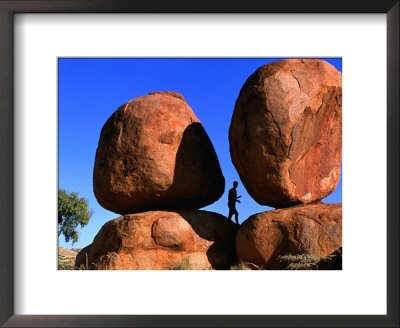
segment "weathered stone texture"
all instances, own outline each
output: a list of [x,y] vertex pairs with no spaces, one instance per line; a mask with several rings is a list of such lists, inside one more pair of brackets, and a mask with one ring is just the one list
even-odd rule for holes
[[76,259],[76,267],[86,266],[86,252],[90,269],[113,270],[159,270],[172,269],[182,265],[187,265],[186,269],[196,270],[227,269],[236,262],[235,245],[236,225],[225,217],[216,213],[196,210],[183,210],[175,212],[153,211],[122,216],[106,223],[95,237],[93,243],[81,250]]
[[180,209],[197,209],[213,203],[222,196],[225,186],[225,181],[213,146],[202,125],[182,96],[173,92],[156,92],[132,100],[118,108],[103,126],[96,154],[93,179],[94,193],[100,205],[109,210],[120,214],[135,213],[149,210]]
[[342,203],[332,204],[319,203],[315,204],[301,205],[289,208],[269,211],[253,215],[244,222],[239,229],[236,238],[236,248],[238,260],[250,262],[263,267],[275,269],[282,269],[282,264],[277,261],[277,257],[280,255],[292,254],[293,255],[306,253],[316,255],[326,256],[332,253],[342,246]]
[[314,59],[291,59],[270,63],[259,68],[244,84],[237,99],[229,131],[229,136],[231,157],[243,183],[250,195],[260,204],[278,208],[314,202],[322,199],[334,191],[339,181],[342,150],[342,84],[341,73],[325,61]]

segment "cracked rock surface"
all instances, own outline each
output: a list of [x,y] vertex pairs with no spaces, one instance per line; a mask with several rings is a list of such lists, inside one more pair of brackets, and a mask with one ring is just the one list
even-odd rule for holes
[[229,132],[230,151],[232,160],[247,191],[260,204],[279,208],[314,202],[322,199],[334,191],[340,179],[340,168],[342,153],[342,80],[341,73],[328,63],[322,60],[312,59],[288,59],[264,65],[248,78],[241,90],[235,105]]

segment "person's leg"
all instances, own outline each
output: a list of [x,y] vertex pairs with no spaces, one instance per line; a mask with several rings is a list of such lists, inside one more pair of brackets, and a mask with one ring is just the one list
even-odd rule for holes
[[232,211],[232,208],[229,208],[229,211],[228,220],[232,220],[231,219],[234,213],[234,211]]
[[239,225],[238,218],[238,213],[236,209],[235,208],[235,213],[234,211],[235,217],[235,221],[237,225]]

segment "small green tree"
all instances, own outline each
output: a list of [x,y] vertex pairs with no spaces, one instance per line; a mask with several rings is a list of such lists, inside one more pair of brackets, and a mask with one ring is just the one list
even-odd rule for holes
[[58,236],[63,234],[67,243],[72,239],[72,245],[79,239],[77,228],[79,224],[81,228],[88,224],[89,220],[93,213],[93,211],[89,209],[88,201],[84,198],[79,198],[78,193],[74,192],[68,193],[66,190],[59,188],[58,193]]

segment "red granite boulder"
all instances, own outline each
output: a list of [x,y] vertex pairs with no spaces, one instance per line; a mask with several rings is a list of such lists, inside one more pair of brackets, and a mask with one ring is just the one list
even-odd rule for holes
[[235,245],[236,225],[225,217],[216,213],[196,210],[182,210],[173,212],[161,211],[152,211],[122,216],[108,222],[103,226],[90,245],[81,250],[76,259],[75,267],[86,267],[86,256],[89,269],[112,270],[155,270],[178,269],[196,270],[227,269],[236,262]]
[[318,203],[316,204],[301,205],[289,208],[269,211],[253,215],[244,222],[239,229],[236,238],[236,249],[238,261],[244,261],[252,263],[265,268],[276,269],[282,269],[283,265],[277,259],[279,255],[285,255],[308,254],[326,256],[332,253],[342,246],[342,203],[332,204]]
[[201,208],[218,200],[224,192],[225,182],[216,153],[210,140],[202,125],[182,96],[174,92],[155,92],[132,100],[118,108],[103,126],[96,154],[93,179],[94,193],[100,205],[111,211],[122,214],[165,209]]
[[328,63],[322,60],[312,59],[290,59],[270,63],[259,68],[244,84],[237,99],[229,131],[230,151],[232,160],[247,191],[258,203],[278,208],[314,202],[322,199],[334,191],[339,181],[342,150],[342,82],[341,73]]

